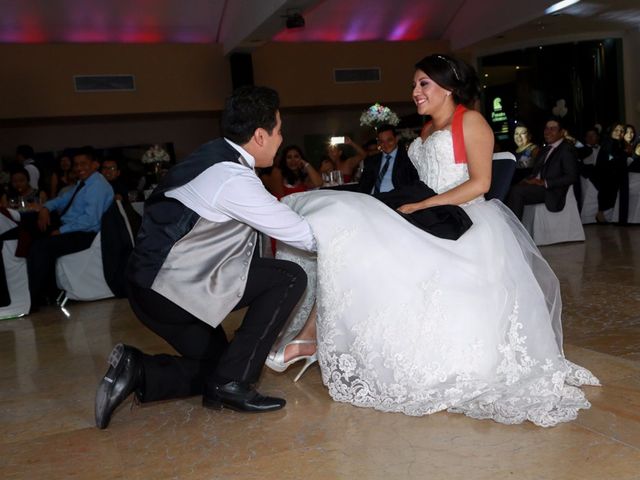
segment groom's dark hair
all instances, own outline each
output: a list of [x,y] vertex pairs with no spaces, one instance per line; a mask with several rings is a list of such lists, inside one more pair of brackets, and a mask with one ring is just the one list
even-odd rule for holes
[[277,122],[276,113],[279,108],[279,97],[276,91],[267,87],[251,86],[244,86],[237,89],[226,100],[221,119],[221,132],[224,137],[239,145],[243,145],[248,142],[257,128],[263,128],[271,134]]

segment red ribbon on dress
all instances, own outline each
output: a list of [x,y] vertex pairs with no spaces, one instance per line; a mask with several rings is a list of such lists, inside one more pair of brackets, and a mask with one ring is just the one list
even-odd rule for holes
[[[454,162],[457,164],[464,164],[468,163],[467,160],[466,151],[464,142],[463,121],[463,114],[468,109],[459,103],[454,111],[451,124],[451,130],[454,155]],[[429,121],[423,126],[422,133],[426,131],[433,122]]]
[[451,127],[452,135],[454,158],[456,164],[467,164],[467,159],[464,141],[463,122],[463,113],[467,110],[463,105],[459,104],[454,111]]

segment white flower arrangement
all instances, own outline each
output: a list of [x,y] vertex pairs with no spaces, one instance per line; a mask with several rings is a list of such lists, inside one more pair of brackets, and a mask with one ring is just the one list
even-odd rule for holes
[[363,126],[377,127],[384,124],[389,124],[395,126],[400,122],[399,117],[390,109],[378,103],[375,103],[364,111],[362,113],[360,117],[360,125]]
[[170,162],[170,156],[163,148],[156,144],[149,148],[143,155],[141,160],[143,164],[162,163],[166,163]]

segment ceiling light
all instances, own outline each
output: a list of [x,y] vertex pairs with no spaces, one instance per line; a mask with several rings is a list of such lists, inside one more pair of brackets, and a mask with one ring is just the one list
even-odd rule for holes
[[561,1],[556,3],[545,9],[545,14],[552,14],[566,8],[579,2],[581,0],[563,0]]

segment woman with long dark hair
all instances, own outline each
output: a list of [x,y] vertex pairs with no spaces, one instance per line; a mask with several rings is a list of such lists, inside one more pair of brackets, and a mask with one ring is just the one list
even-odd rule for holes
[[[399,207],[400,215],[372,196],[348,192],[324,191],[302,193],[283,200],[310,222],[318,243],[317,260],[294,250],[282,250],[280,254],[303,265],[309,277],[308,294],[279,345],[268,358],[267,365],[278,372],[303,359],[306,367],[318,359],[329,394],[336,400],[358,406],[418,416],[445,410],[508,424],[530,421],[544,427],[575,419],[579,410],[590,405],[577,385],[599,383],[591,373],[565,359],[562,348],[561,304],[558,280],[515,215],[498,200],[484,201],[491,182],[493,139],[491,128],[479,112],[467,109],[479,95],[479,81],[472,67],[449,55],[435,54],[418,61],[413,79],[412,97],[419,114],[432,117],[407,152],[420,177],[436,194]],[[438,206],[458,206],[474,223],[456,240],[431,235],[407,222],[405,216],[418,212],[437,211]]]
[[278,164],[282,175],[283,191],[283,195],[304,191],[322,186],[323,183],[321,175],[306,159],[302,149],[296,145],[289,145],[283,149],[280,155]]

